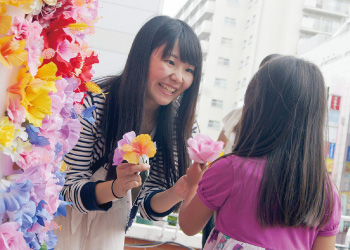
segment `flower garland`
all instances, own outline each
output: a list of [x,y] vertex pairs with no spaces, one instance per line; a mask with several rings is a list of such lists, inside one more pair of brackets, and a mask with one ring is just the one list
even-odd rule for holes
[[97,55],[88,45],[84,36],[92,33],[97,17],[98,0],[0,0],[0,69],[9,73],[17,72],[17,79],[8,84],[6,101],[7,105],[6,113],[0,115],[0,153],[11,159],[9,168],[2,161],[0,169],[0,249],[54,249],[57,239],[53,231],[59,227],[53,220],[57,216],[66,214],[65,206],[67,202],[62,201],[59,193],[64,183],[64,173],[65,165],[62,160],[65,153],[69,152],[78,140],[81,128],[78,116],[83,114],[81,102],[88,87],[94,85],[90,82],[92,75],[92,65],[99,62]]

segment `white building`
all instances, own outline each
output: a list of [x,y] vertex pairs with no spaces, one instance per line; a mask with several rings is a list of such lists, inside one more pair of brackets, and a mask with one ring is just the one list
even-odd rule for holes
[[198,104],[197,118],[202,133],[210,135],[213,139],[217,138],[222,126],[221,120],[228,112],[234,108],[242,107],[245,90],[252,76],[265,56],[272,53],[289,54],[295,55],[298,50],[299,42],[320,33],[329,37],[344,23],[349,14],[350,0],[221,0],[188,0],[175,17],[185,20],[195,31],[201,41],[204,57],[203,76]]
[[[350,18],[348,21],[340,28],[332,38],[319,45],[320,35],[314,37],[305,43],[305,47],[300,50],[305,50],[308,48],[313,48],[300,55],[300,56],[313,62],[319,66],[324,76],[326,84],[329,90],[328,99],[328,112],[329,128],[327,148],[328,154],[327,161],[329,170],[332,170],[333,178],[340,192],[342,205],[342,215],[350,216],[350,48],[349,44],[350,38]],[[345,234],[350,225],[350,222],[342,222],[340,226],[340,232],[337,238],[337,243],[342,243],[346,242],[346,246],[349,246],[349,239],[345,240]]]
[[87,37],[89,44],[98,54],[100,63],[94,66],[93,68],[95,72],[94,77],[103,76],[110,74],[118,74],[123,68],[133,41],[136,34],[143,24],[151,18],[160,14],[163,8],[163,4],[164,0],[134,0],[130,1],[116,0],[100,0],[99,5],[98,14],[100,18],[95,25],[95,34],[91,36]]

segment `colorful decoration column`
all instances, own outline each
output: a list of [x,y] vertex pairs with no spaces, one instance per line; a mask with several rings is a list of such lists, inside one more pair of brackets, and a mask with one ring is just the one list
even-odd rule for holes
[[99,62],[97,55],[87,44],[85,36],[93,32],[93,28],[97,18],[98,0],[0,0],[0,194],[0,249],[53,249],[58,241],[52,230],[59,227],[53,220],[56,216],[65,215],[65,204],[59,194],[64,182],[65,165],[62,160],[65,153],[71,150],[78,140],[81,127],[78,118],[82,111],[81,102],[86,92],[86,85],[91,86],[92,65]]

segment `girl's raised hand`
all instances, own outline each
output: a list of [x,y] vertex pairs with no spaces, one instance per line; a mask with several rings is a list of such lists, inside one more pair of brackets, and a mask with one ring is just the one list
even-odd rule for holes
[[188,190],[187,184],[185,180],[186,176],[182,176],[175,184],[172,188],[173,188],[174,192],[174,194],[182,200],[184,200],[187,194]]
[[113,190],[115,194],[119,197],[123,197],[126,195],[127,191],[131,189],[136,187],[141,186],[142,182],[140,175],[137,173],[148,170],[151,166],[147,164],[137,164],[139,165],[128,163],[123,163],[116,167],[117,177],[113,186]]
[[185,177],[185,180],[188,186],[188,188],[190,188],[197,185],[200,180],[201,179],[204,172],[204,170],[202,171],[201,165],[198,163],[194,162],[187,170],[187,173]]

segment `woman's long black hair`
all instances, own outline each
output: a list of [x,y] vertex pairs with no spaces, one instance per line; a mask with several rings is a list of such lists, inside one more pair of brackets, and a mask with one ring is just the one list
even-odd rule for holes
[[[180,60],[195,66],[193,81],[191,85],[177,100],[180,105],[176,105],[175,101],[165,106],[160,107],[155,138],[157,145],[158,151],[162,150],[162,164],[166,180],[165,184],[167,188],[173,185],[179,177],[183,175],[190,162],[188,156],[186,148],[186,140],[190,137],[194,120],[195,110],[199,88],[202,64],[202,54],[199,40],[190,27],[182,21],[165,16],[157,16],[148,21],[140,30],[137,34],[132,45],[124,70],[120,75],[105,80],[101,85],[105,92],[107,92],[104,113],[101,124],[102,130],[106,140],[104,156],[109,163],[109,168],[106,180],[116,179],[116,171],[114,167],[111,167],[113,152],[116,146],[116,142],[121,139],[126,132],[135,131],[139,135],[140,127],[144,113],[145,97],[148,79],[150,59],[152,52],[159,47],[166,44],[163,54],[164,59],[171,52],[176,42],[179,41],[180,55]],[[175,146],[177,153],[176,157],[174,154]],[[157,161],[161,160],[158,156]]]
[[324,146],[324,127],[326,112],[326,94],[324,80],[320,70],[312,63],[290,56],[282,56],[272,60],[261,67],[251,80],[246,92],[244,106],[237,141],[233,149],[232,154],[244,157],[266,157],[266,162],[259,190],[259,197],[257,209],[258,217],[264,227],[276,225],[285,226],[321,227],[329,221],[333,208],[333,193],[332,184],[325,165]]

